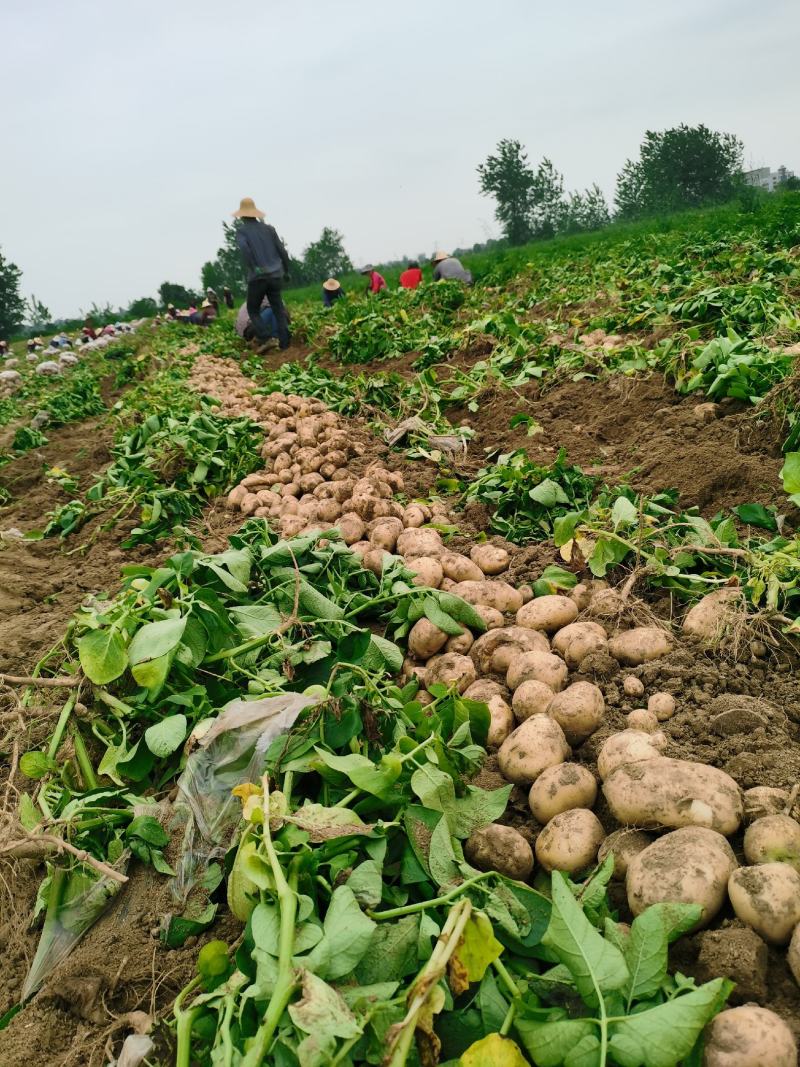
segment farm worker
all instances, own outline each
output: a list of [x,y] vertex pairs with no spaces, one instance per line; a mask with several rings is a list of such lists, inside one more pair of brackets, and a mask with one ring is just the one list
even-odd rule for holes
[[215,314],[219,312],[219,298],[215,291],[212,287],[208,287],[206,291],[206,301],[210,306],[214,308]]
[[[247,340],[252,340],[254,333],[246,304],[241,305],[235,323],[235,329],[239,336]],[[273,311],[266,297],[262,301],[260,316],[264,328],[267,332],[269,339],[277,338],[277,321]]]
[[338,300],[344,297],[344,292],[339,281],[333,278],[328,278],[322,285],[322,297],[324,307],[329,308]]
[[9,346],[8,342],[4,340],[0,340],[0,357],[5,358],[9,353]]
[[230,309],[232,309],[234,305],[234,300],[232,292],[228,286],[223,286],[223,299],[226,306]]
[[167,307],[167,314],[169,318],[174,320],[178,317],[178,313],[176,307],[170,303]]
[[435,252],[431,262],[433,269],[433,281],[448,280],[457,280],[463,282],[467,285],[471,285],[473,281],[471,272],[466,269],[456,257],[450,255],[446,252],[440,250]]
[[410,261],[407,266],[407,269],[401,273],[399,280],[400,286],[405,289],[415,289],[423,282],[423,275],[417,261]]
[[369,278],[366,290],[367,294],[375,294],[387,288],[385,278],[369,264],[359,272],[363,275]]
[[237,228],[236,240],[246,269],[248,278],[247,307],[256,337],[264,343],[269,339],[259,315],[263,297],[267,297],[276,318],[280,350],[285,350],[291,343],[287,314],[281,292],[284,280],[288,280],[289,268],[289,257],[274,227],[263,222],[264,212],[257,208],[252,198],[242,198],[239,209],[232,215],[241,221]]

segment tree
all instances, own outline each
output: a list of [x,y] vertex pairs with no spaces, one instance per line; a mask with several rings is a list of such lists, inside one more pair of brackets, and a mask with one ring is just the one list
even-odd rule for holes
[[713,131],[703,125],[692,127],[682,124],[675,128],[659,132],[647,131],[636,161],[628,160],[617,178],[616,199],[617,214],[623,218],[634,218],[726,201],[736,193],[742,164],[743,144],[735,135]]
[[223,220],[222,224],[224,237],[223,245],[218,250],[214,259],[205,263],[201,270],[201,280],[204,289],[210,287],[220,294],[223,287],[228,286],[236,297],[242,297],[246,293],[247,287],[246,273],[236,241],[236,225]]
[[21,271],[15,264],[4,258],[0,251],[0,338],[6,338],[10,336],[22,325],[25,315],[25,303],[19,291]]
[[52,322],[50,310],[40,301],[33,294],[26,303],[26,311],[27,321],[35,334],[45,329]]
[[160,286],[158,291],[162,307],[166,307],[169,304],[173,304],[177,307],[185,307],[196,304],[199,298],[197,294],[177,283],[165,282]]
[[570,193],[564,207],[560,230],[570,233],[597,230],[610,223],[610,212],[604,194],[596,183],[590,188],[586,189],[583,193],[577,192]]
[[133,301],[125,311],[125,315],[131,318],[143,318],[154,317],[158,311],[158,304],[152,297],[143,297]]
[[540,163],[534,176],[530,194],[530,228],[533,235],[539,237],[551,237],[560,229],[565,209],[563,176],[555,168],[550,160],[545,157]]
[[532,232],[530,221],[531,197],[535,179],[534,172],[528,163],[527,154],[518,140],[504,139],[498,143],[495,155],[489,155],[484,163],[477,167],[482,195],[494,197],[496,201],[495,216],[507,240],[513,245],[523,244],[531,238]]
[[325,226],[318,240],[308,245],[303,254],[303,271],[307,283],[320,282],[330,277],[353,271],[353,265],[344,248],[344,239],[340,231]]

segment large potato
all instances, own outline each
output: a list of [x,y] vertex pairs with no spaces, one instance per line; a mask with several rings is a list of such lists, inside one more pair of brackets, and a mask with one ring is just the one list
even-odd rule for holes
[[515,718],[520,722],[536,714],[545,714],[554,698],[554,691],[542,681],[530,680],[521,683],[514,691],[512,699],[512,708]]
[[785,862],[800,870],[800,824],[788,815],[776,814],[757,819],[747,829],[744,836],[743,847],[745,858],[749,864],[759,864],[769,862]]
[[555,693],[563,689],[568,673],[566,665],[559,657],[543,650],[524,653],[513,660],[507,671],[506,680],[509,687],[512,691],[525,681],[533,680],[540,681],[549,686]]
[[577,667],[586,656],[593,652],[606,651],[608,642],[605,630],[598,622],[574,622],[558,630],[552,640],[553,650],[561,655],[570,667]]
[[673,647],[671,635],[666,631],[658,627],[638,627],[617,635],[608,642],[608,650],[610,655],[626,666],[636,666],[667,655]]
[[492,629],[478,638],[470,649],[470,654],[480,674],[495,673],[504,675],[512,662],[524,652],[535,651],[549,652],[549,645],[546,638],[541,634],[518,626],[506,627],[501,626]]
[[508,701],[508,690],[498,682],[488,679],[478,679],[467,688],[463,695],[469,699],[485,703],[488,708],[491,718],[487,739],[487,746],[491,748],[498,747],[503,743],[512,731],[515,724],[514,715]]
[[721,834],[705,828],[692,826],[682,828],[662,836],[629,860],[626,878],[626,886],[629,908],[636,917],[651,905],[662,902],[698,904],[703,909],[694,929],[707,925],[719,911],[725,901],[728,879],[736,867],[736,860],[730,845]]
[[547,768],[564,762],[571,752],[561,729],[555,721],[544,715],[536,715],[527,719],[516,728],[501,745],[498,755],[499,768],[504,777],[515,784],[530,785]]
[[565,596],[555,594],[540,596],[523,605],[517,612],[517,625],[552,633],[574,622],[578,613],[578,608],[574,601]]
[[408,650],[413,657],[421,661],[426,661],[442,649],[448,640],[448,634],[437,627],[426,618],[421,618],[412,627],[408,636]]
[[481,581],[469,581],[459,582],[451,591],[473,605],[481,604],[494,608],[504,614],[516,612],[522,606],[523,600],[522,595],[508,583],[500,580],[485,580]]
[[601,824],[592,811],[582,808],[576,808],[558,813],[549,821],[535,841],[535,858],[547,871],[558,870],[573,874],[592,865],[605,835]]
[[797,1067],[797,1046],[791,1030],[784,1020],[770,1010],[753,1004],[749,1004],[723,1010],[715,1016],[705,1030],[703,1067]]
[[493,576],[503,572],[508,568],[510,561],[509,553],[505,549],[488,544],[474,545],[470,551],[470,558],[480,569],[485,575]]
[[529,805],[532,813],[539,823],[544,825],[557,815],[572,809],[593,807],[597,794],[597,784],[595,778],[587,768],[575,763],[564,763],[549,768],[542,772],[530,788],[529,795]]
[[605,781],[603,791],[612,813],[620,823],[638,826],[658,826],[669,828],[700,826],[728,835],[735,833],[742,821],[743,808],[740,790],[736,782],[724,772],[708,765],[664,757],[620,765]]
[[398,536],[396,548],[397,553],[407,559],[424,556],[429,557],[439,557],[444,551],[441,536],[436,530],[411,528],[405,530]]
[[728,891],[733,908],[737,916],[768,942],[778,945],[788,944],[794,929],[800,922],[800,874],[792,867],[785,863],[775,862],[740,868],[731,873],[728,884]]
[[404,562],[406,566],[415,576],[411,584],[439,589],[443,579],[443,569],[437,558],[430,556],[418,556]]
[[624,764],[659,758],[662,754],[661,750],[666,742],[663,734],[652,734],[636,729],[627,729],[609,737],[603,744],[598,755],[597,765],[599,777],[605,781],[616,769]]
[[744,601],[742,589],[732,586],[726,586],[708,594],[688,611],[683,621],[683,632],[700,638],[707,641],[712,641],[721,637],[727,624],[734,619],[738,609],[744,611]]
[[650,845],[653,839],[649,835],[642,831],[630,828],[622,828],[608,835],[600,847],[598,854],[598,862],[603,863],[607,855],[613,855],[614,861],[614,868],[612,877],[617,880],[623,880],[626,876],[629,865],[632,859]]
[[435,662],[429,666],[426,675],[426,688],[430,690],[432,684],[443,684],[450,688],[455,687],[459,693],[463,693],[476,679],[476,671],[471,658],[455,653],[448,652],[436,658]]
[[595,732],[602,723],[605,709],[603,694],[597,686],[587,681],[578,681],[555,695],[547,710],[548,714],[558,722],[571,746],[579,745]]
[[481,581],[485,578],[482,570],[470,559],[459,553],[446,551],[439,557],[445,576],[456,582],[469,581]]
[[464,850],[466,858],[473,866],[482,871],[497,871],[515,880],[526,881],[533,871],[534,859],[530,845],[520,833],[511,827],[499,824],[491,824],[473,831],[465,843]]

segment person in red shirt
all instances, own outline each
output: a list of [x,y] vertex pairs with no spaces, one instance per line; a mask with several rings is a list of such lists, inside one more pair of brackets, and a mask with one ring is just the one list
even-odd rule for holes
[[423,282],[423,275],[418,263],[415,261],[408,262],[407,269],[400,274],[399,283],[402,288],[409,289],[415,289]]
[[369,278],[366,292],[369,294],[375,294],[387,288],[386,282],[382,275],[369,264],[359,272]]

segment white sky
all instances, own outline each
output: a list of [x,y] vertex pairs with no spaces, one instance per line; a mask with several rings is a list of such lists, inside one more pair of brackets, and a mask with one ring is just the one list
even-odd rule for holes
[[645,130],[700,122],[742,137],[747,163],[800,168],[799,0],[569,0],[404,0],[400,4],[377,0],[0,0],[0,250],[23,269],[23,293],[35,293],[57,315],[73,314],[94,302],[125,304],[137,296],[154,295],[163,279],[198,286],[200,267],[221,244],[221,221],[249,194],[265,210],[296,256],[327,224],[342,230],[353,261],[378,260],[472,243],[496,235],[492,201],[479,196],[475,168],[504,136],[524,142],[533,163],[546,154],[564,174],[569,190],[598,182],[610,198],[620,165],[636,152]]

